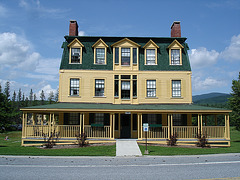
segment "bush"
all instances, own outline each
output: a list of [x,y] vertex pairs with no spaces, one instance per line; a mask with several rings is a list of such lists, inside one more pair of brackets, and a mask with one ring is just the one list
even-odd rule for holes
[[168,141],[167,144],[169,146],[176,146],[177,138],[178,137],[177,133],[175,133],[169,137],[171,138],[166,140]]

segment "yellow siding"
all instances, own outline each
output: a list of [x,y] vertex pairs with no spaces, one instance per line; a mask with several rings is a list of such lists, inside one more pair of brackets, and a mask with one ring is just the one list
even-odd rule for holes
[[[133,104],[166,103],[191,103],[192,99],[191,86],[191,73],[187,71],[167,71],[163,72],[149,71],[124,72],[120,71],[100,71],[96,70],[92,71],[88,70],[60,70],[59,95],[59,102],[78,102],[99,103],[128,104]],[[136,99],[131,98],[130,100],[123,100],[119,97],[120,98],[114,98],[114,75],[137,75],[137,86],[138,94]],[[171,85],[172,80],[182,80],[182,98],[172,98]],[[146,80],[156,80],[156,97],[152,98],[146,98]],[[80,78],[80,85],[79,96],[69,96],[70,92],[70,78]],[[95,97],[95,79],[105,79],[105,84],[104,97]]]

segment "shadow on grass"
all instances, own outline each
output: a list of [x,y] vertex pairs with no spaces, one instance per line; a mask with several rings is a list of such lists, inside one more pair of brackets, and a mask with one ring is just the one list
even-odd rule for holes
[[0,149],[2,147],[9,147],[7,146],[0,145]]

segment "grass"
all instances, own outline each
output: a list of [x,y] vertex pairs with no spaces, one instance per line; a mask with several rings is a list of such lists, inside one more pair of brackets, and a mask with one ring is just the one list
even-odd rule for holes
[[[116,154],[116,147],[115,145],[107,146],[92,146],[80,148],[62,149],[41,149],[37,147],[22,147],[21,144],[21,132],[19,131],[11,131],[13,132],[1,133],[0,134],[0,155],[18,155],[39,156],[115,156]],[[7,135],[10,139],[7,141],[4,140]]]
[[[13,132],[0,133],[0,155],[18,155],[41,156],[116,156],[116,145],[108,146],[93,146],[81,148],[63,149],[41,149],[37,147],[21,147],[21,132],[17,131],[11,131]],[[172,147],[148,146],[149,155],[193,155],[208,154],[231,153],[240,153],[240,132],[231,127],[231,147],[211,148],[192,148]],[[141,145],[139,147],[143,154],[145,150],[145,146]],[[4,138],[8,135],[9,140],[5,142]]]
[[[149,155],[162,155],[160,156],[167,155],[191,155],[210,154],[229,153],[240,153],[240,132],[236,130],[234,129],[236,128],[231,127],[231,147],[227,147],[211,148],[192,148],[174,147],[170,147],[152,146],[148,146]],[[140,149],[143,154],[146,148],[144,145],[139,145]]]

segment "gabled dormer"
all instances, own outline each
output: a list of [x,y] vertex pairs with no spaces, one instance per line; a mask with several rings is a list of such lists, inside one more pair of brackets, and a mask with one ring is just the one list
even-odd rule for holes
[[169,52],[169,64],[172,65],[182,65],[182,49],[184,48],[176,39],[168,46]]
[[113,48],[113,57],[114,69],[121,70],[138,70],[139,54],[139,47],[141,47],[142,46],[133,41],[127,38],[125,38],[111,45]]
[[82,64],[82,52],[84,45],[76,38],[68,45],[69,51],[69,64]]
[[108,46],[101,38],[91,47],[94,48],[94,64],[100,65],[104,65],[107,64],[107,50]]
[[157,59],[157,51],[159,48],[159,47],[155,42],[150,39],[147,43],[143,46],[144,50],[145,65],[157,65],[158,60]]

